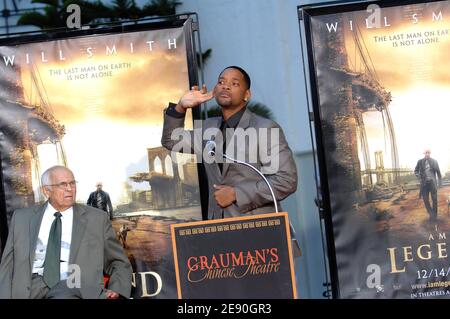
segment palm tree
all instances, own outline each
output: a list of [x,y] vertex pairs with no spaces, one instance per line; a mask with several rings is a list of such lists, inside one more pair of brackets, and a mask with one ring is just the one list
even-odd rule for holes
[[154,0],[147,4],[142,8],[142,13],[146,16],[165,16],[172,15],[176,13],[175,11],[177,6],[182,4],[183,3],[175,0]]
[[43,12],[25,12],[19,19],[16,25],[32,25],[41,29],[66,28],[66,19],[68,15],[66,9],[69,4],[78,4],[82,9],[82,24],[89,24],[94,20],[100,18],[105,18],[109,12],[109,8],[101,3],[100,1],[94,2],[90,2],[83,0],[66,1],[60,0],[33,0],[32,3],[46,5],[42,8]]
[[125,19],[137,19],[141,17],[141,9],[137,7],[137,6],[134,0],[114,0],[112,5],[109,9],[109,20],[115,21]]
[[85,0],[32,0],[32,3],[44,4],[43,12],[28,12],[23,14],[19,19],[17,25],[32,25],[42,29],[65,28],[67,18],[70,13],[66,12],[67,6],[71,4],[76,4],[80,6],[82,12],[81,17],[81,23],[84,25],[96,23],[109,22],[124,20],[136,19],[153,16],[159,16],[172,15],[176,13],[176,7],[182,3],[175,0],[151,0],[141,8],[136,5],[135,0],[114,0],[111,6],[107,6],[100,0],[91,1]]

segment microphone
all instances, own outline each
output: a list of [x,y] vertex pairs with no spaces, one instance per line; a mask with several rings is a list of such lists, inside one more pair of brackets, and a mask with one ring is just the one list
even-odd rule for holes
[[216,142],[212,140],[208,140],[206,143],[205,148],[207,151],[208,156],[213,157],[215,156]]

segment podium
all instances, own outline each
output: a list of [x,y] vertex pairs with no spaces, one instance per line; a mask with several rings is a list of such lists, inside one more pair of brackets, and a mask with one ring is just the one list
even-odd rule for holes
[[171,225],[171,231],[178,297],[184,299],[293,299],[297,298],[288,214],[284,212],[256,215],[234,218],[177,224]]

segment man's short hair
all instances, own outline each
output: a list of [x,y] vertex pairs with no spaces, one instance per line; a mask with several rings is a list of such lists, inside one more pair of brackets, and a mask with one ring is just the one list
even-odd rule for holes
[[247,85],[247,89],[250,89],[251,85],[251,81],[250,77],[246,71],[242,68],[238,66],[236,66],[232,65],[234,66],[229,66],[223,69],[221,73],[219,74],[221,74],[226,70],[232,68],[237,70],[242,74]]
[[47,169],[41,176],[41,186],[49,186],[52,182],[51,178],[54,171],[61,169],[64,169],[70,171],[67,167],[60,165],[56,165]]

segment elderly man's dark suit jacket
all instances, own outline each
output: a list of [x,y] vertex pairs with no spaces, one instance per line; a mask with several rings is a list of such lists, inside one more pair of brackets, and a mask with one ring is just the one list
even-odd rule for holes
[[[208,163],[204,162],[209,184],[209,190],[208,219],[216,219],[226,217],[242,216],[242,214],[252,214],[271,213],[275,211],[271,194],[265,183],[259,175],[251,169],[243,165],[231,163],[224,163],[222,173],[216,162]],[[277,201],[281,201],[297,189],[297,172],[292,153],[285,139],[282,129],[273,121],[257,115],[246,109],[239,122],[237,128],[247,132],[250,128],[261,129],[269,129],[274,128],[278,129],[279,137],[276,142],[261,148],[262,141],[258,138],[258,147],[251,147],[247,138],[234,146],[237,148],[236,154],[243,150],[242,158],[247,161],[252,155],[256,156],[256,163],[251,163],[261,171],[275,164],[262,154],[267,148],[272,155],[278,154],[279,163],[277,171],[265,175],[272,185]],[[183,130],[184,140],[172,138],[172,131],[177,135],[176,130],[181,131],[184,126],[184,118],[176,118],[165,113],[163,131],[161,143],[165,147],[170,150],[177,148],[182,145],[185,149],[196,154],[202,154],[207,140],[212,139],[218,134],[222,119],[221,117],[215,117],[204,120],[201,127],[195,127],[193,131]],[[236,191],[236,202],[222,210],[215,201],[213,184],[233,186]],[[203,133],[209,137],[203,141]]]
[[[130,263],[121,246],[115,237],[115,233],[107,216],[103,211],[83,205],[75,204],[73,208],[73,219],[72,238],[70,250],[69,264],[77,264],[81,271],[81,293],[84,298],[104,298],[104,272],[110,276],[108,288],[125,297],[129,297],[131,292],[131,279],[132,271]],[[30,297],[30,291],[33,261],[35,256],[35,248],[43,215],[46,208],[46,204],[17,210],[13,215],[9,229],[8,239],[3,254],[0,267],[0,298],[17,298],[26,299]]]

